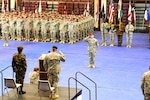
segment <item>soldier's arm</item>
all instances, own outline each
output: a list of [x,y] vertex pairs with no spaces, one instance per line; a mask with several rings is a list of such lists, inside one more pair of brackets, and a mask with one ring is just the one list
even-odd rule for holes
[[128,25],[126,25],[125,30],[126,33],[128,33]]
[[26,69],[27,67],[26,55],[24,55],[24,65]]
[[134,27],[133,24],[130,31],[132,31],[133,33],[134,29]]
[[66,61],[66,59],[63,53],[61,51],[59,52],[60,56],[60,60],[64,62]]
[[144,88],[145,76],[143,75],[141,82],[141,87],[143,95],[144,95]]
[[16,66],[16,61],[14,56],[13,55],[12,64],[13,72],[15,72]]
[[96,46],[96,50],[98,50],[99,44],[98,40],[97,39]]

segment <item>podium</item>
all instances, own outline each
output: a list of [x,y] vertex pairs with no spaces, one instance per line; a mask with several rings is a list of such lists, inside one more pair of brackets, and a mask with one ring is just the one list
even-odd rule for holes
[[39,79],[42,80],[47,80],[47,73],[44,68],[43,63],[45,55],[46,54],[42,54],[39,59]]

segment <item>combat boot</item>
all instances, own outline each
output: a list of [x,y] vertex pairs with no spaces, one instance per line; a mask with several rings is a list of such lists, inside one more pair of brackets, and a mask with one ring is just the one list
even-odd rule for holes
[[91,68],[95,68],[94,64],[91,64]]
[[55,94],[52,94],[52,98],[55,99],[59,98],[59,95]]
[[87,65],[87,68],[92,68],[92,64],[91,63],[88,67]]
[[114,46],[113,42],[112,44],[111,42],[110,46]]
[[104,43],[102,43],[101,46],[104,46]]
[[107,46],[106,42],[104,42],[104,46]]

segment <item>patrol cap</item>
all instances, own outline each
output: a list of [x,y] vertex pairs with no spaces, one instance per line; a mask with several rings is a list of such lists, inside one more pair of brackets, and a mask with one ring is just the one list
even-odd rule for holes
[[57,46],[53,46],[52,48],[54,49],[58,49]]
[[23,49],[23,47],[21,46],[19,46],[17,47],[18,51],[24,50]]

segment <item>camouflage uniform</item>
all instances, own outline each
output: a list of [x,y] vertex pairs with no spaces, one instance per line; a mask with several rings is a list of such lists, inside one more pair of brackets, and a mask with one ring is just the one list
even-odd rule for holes
[[107,22],[103,23],[101,25],[101,32],[102,42],[101,46],[107,46],[107,40],[108,30],[109,26]]
[[[125,28],[126,35],[127,47],[127,48],[131,48],[133,35],[134,27],[132,24],[127,24]],[[131,23],[131,22],[130,21],[130,23]]]
[[74,32],[74,37],[73,42],[77,42],[79,39],[79,22],[74,22],[74,30],[75,34]]
[[50,22],[48,20],[44,19],[42,19],[41,24],[41,33],[43,42],[46,42],[47,37],[47,33],[49,26]]
[[111,24],[109,32],[110,38],[110,46],[114,46],[114,42],[115,34],[116,30],[113,24]]
[[34,37],[35,40],[33,41],[38,42],[39,36],[40,35],[41,23],[40,18],[36,18],[33,22],[33,29],[34,33],[33,31]]
[[90,25],[89,26],[90,30],[89,34],[90,33],[94,32],[94,26],[95,20],[91,15],[89,23]]
[[25,27],[24,25],[25,33],[25,39],[26,41],[30,41],[32,28],[33,26],[33,21],[29,18],[28,17],[25,21]]
[[68,30],[69,40],[69,44],[73,44],[74,40],[74,36],[75,32],[74,27],[74,23],[70,21],[68,25]]
[[94,63],[94,59],[96,54],[97,48],[98,50],[99,43],[97,39],[95,37],[94,39],[94,34],[92,38],[92,36],[90,36],[83,39],[85,40],[83,41],[88,42],[88,50],[90,61],[90,65],[87,67],[91,68],[95,68]]
[[123,34],[125,27],[123,24],[124,23],[120,23],[118,27],[117,25],[117,31],[116,32],[118,39],[118,46],[121,46],[122,45],[123,35]]
[[143,74],[143,76],[141,82],[141,86],[144,97],[144,100],[150,100],[150,70],[146,72]]
[[57,54],[59,53],[54,52],[50,52],[52,53],[47,54],[44,59],[43,65],[45,69],[47,72],[48,79],[51,84],[53,87],[57,87],[59,79],[59,74],[61,70],[60,63],[60,61],[64,61],[63,62],[65,61],[65,57],[63,53]]
[[9,24],[8,24],[6,19],[2,21],[2,37],[4,41],[3,47],[4,46],[8,46],[8,42],[9,30]]
[[24,21],[21,17],[17,19],[17,40],[20,41],[21,41],[22,33],[23,28],[24,24]]
[[11,40],[15,40],[15,35],[16,28],[15,24],[16,26],[16,22],[15,18],[11,17],[10,16],[9,22],[10,28],[9,32],[10,31]]
[[53,20],[51,24],[50,23],[51,26],[50,27],[51,41],[53,43],[55,43],[57,41],[57,37],[59,29],[59,22],[57,20]]
[[[22,84],[21,89],[22,92],[24,80],[27,66],[26,59],[26,58],[25,54],[19,53],[20,52],[16,53],[13,55],[12,64],[13,71],[16,73],[16,77],[15,75],[16,79],[16,83],[18,83]],[[21,49],[23,50],[23,47],[18,47],[18,50]]]
[[68,30],[68,23],[63,21],[60,23],[59,31],[60,29],[60,43],[65,43],[65,37]]

